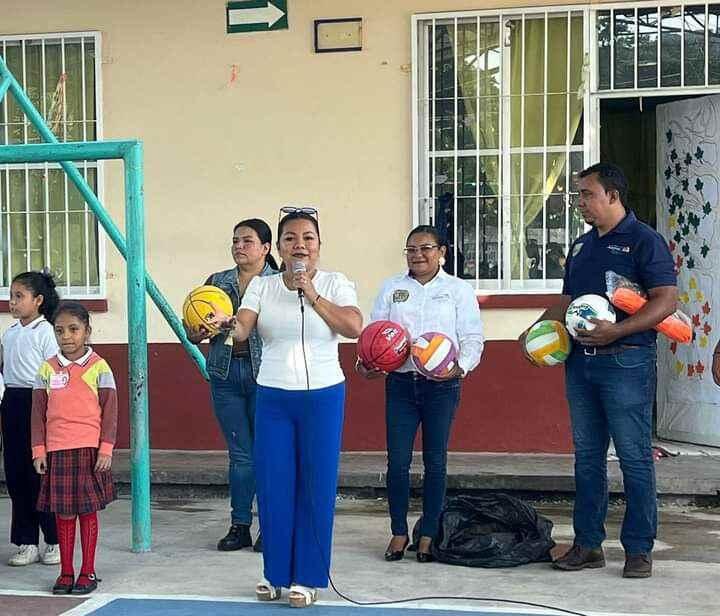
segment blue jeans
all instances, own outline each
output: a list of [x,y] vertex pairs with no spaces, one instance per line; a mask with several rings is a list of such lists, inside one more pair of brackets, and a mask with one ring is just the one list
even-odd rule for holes
[[421,536],[436,537],[446,489],[447,450],[451,426],[460,398],[460,384],[458,379],[447,381],[432,381],[413,373],[391,373],[386,380],[386,426],[388,457],[387,481],[388,501],[391,520],[391,531],[393,535],[408,535],[407,517],[409,502],[409,472],[412,459],[413,444],[419,424],[422,424],[422,438],[424,473],[423,490],[423,512],[421,526]]
[[255,492],[255,482],[253,462],[253,449],[255,414],[256,384],[249,358],[232,358],[226,380],[211,377],[210,382],[214,411],[227,444],[229,457],[229,478],[231,501],[231,519],[233,524],[252,524],[252,503]]
[[657,529],[657,513],[655,472],[652,454],[652,412],[656,383],[656,348],[652,346],[625,350],[613,355],[586,355],[583,349],[576,347],[566,362],[566,390],[570,411],[575,451],[575,475],[576,493],[574,511],[575,543],[587,548],[598,548],[606,538],[605,521],[608,507],[607,452],[612,437],[622,472],[626,502],[626,509],[621,532],[621,542],[627,554],[651,553]]
[[288,390],[258,386],[256,449],[258,453],[256,464],[259,514],[263,535],[264,576],[272,585],[288,587],[293,583],[311,587],[327,588],[331,556],[332,535],[345,398],[345,383],[314,390]]

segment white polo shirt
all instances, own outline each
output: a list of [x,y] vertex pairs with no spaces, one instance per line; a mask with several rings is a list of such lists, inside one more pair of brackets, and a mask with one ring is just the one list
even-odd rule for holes
[[[258,313],[257,330],[263,344],[261,365],[257,379],[258,385],[289,390],[303,390],[307,388],[307,379],[301,334],[302,323],[297,291],[288,289],[284,283],[281,274],[253,278],[246,290],[240,308]],[[310,389],[318,389],[342,383],[345,378],[340,366],[338,355],[339,335],[333,332],[306,299],[305,306],[305,355],[307,359]],[[318,270],[312,280],[314,287],[323,298],[339,306],[357,306],[357,296],[354,284],[341,273]]]
[[[441,268],[436,276],[423,286],[406,272],[392,277],[385,281],[374,303],[369,321],[390,320],[405,327],[413,340],[428,332],[440,332],[449,337],[459,350],[458,364],[465,374],[475,368],[480,361],[484,345],[483,326],[479,306],[473,288],[466,282],[448,274]],[[416,370],[409,357],[397,372],[408,372]]]
[[3,361],[2,370],[5,387],[26,388],[32,388],[34,384],[36,375],[43,361],[57,354],[59,349],[52,324],[46,320],[44,316],[41,316],[24,326],[18,320],[8,328],[2,337],[2,355]]

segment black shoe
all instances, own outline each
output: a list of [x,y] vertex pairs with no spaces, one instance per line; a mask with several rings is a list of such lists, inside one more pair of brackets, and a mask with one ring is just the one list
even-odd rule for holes
[[81,573],[74,585],[72,590],[72,594],[79,595],[89,594],[97,588],[99,580],[94,573],[92,574],[83,574]]
[[405,551],[409,543],[409,539],[410,538],[406,537],[405,542],[401,550],[392,551],[389,544],[384,554],[384,559],[389,562],[398,561],[403,559]]
[[261,533],[258,533],[256,540],[253,546],[253,551],[257,553],[261,553],[263,552],[263,548],[262,537]]
[[652,557],[648,554],[640,553],[642,554],[630,555],[626,555],[625,563],[622,576],[625,578],[647,578],[652,576]]
[[435,559],[433,555],[431,553],[427,552],[423,552],[417,551],[416,554],[416,558],[418,562],[422,563],[426,563],[433,562]]
[[605,558],[602,548],[585,548],[579,545],[575,544],[565,555],[559,558],[552,563],[554,568],[566,571],[577,571],[586,568],[600,568],[605,567]]
[[221,551],[233,551],[252,546],[252,541],[250,533],[250,526],[245,524],[232,524],[227,535],[218,542],[217,549]]
[[52,589],[52,593],[55,595],[71,594],[74,586],[74,574],[65,574],[61,573],[57,579]]
[[428,542],[427,547],[428,551],[424,552],[419,550],[420,541],[418,541],[416,555],[416,560],[421,563],[426,563],[433,562],[435,559],[430,550],[433,542]]

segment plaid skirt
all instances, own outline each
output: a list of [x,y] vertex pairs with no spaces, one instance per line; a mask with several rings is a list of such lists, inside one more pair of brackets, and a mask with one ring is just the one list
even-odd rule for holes
[[41,477],[41,483],[37,506],[38,511],[57,513],[63,515],[75,515],[93,512],[103,509],[116,498],[111,471],[99,472],[94,471],[97,455],[97,448],[80,448],[49,452],[47,458],[47,473]]

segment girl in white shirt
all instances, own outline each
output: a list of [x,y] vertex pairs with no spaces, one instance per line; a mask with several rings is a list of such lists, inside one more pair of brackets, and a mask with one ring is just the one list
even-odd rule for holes
[[[418,562],[432,562],[431,546],[437,532],[446,489],[447,450],[452,422],[460,400],[460,380],[479,364],[483,348],[483,330],[479,307],[474,291],[468,283],[444,272],[441,266],[447,247],[434,227],[422,225],[412,230],[406,241],[407,271],[392,277],[385,282],[375,301],[370,321],[391,320],[405,327],[413,340],[428,332],[441,332],[453,341],[459,352],[457,365],[443,380],[430,380],[416,371],[410,359],[396,371],[389,374],[386,381],[386,421],[388,456],[387,485],[392,537],[384,556],[387,561],[401,560],[409,541],[407,519],[409,496],[409,474],[414,439],[418,428],[422,424],[424,476],[422,517],[416,555]],[[369,378],[382,376],[381,372],[366,369],[358,359],[357,372]]]
[[[56,526],[53,514],[38,512],[36,507],[40,486],[40,476],[34,471],[31,449],[31,421],[32,391],[38,369],[45,360],[56,355],[58,348],[51,320],[59,301],[52,276],[41,272],[27,272],[16,275],[11,284],[9,306],[10,312],[17,320],[2,336],[2,371],[6,389],[0,407],[0,412],[3,440],[3,456],[7,487],[12,503],[11,542],[19,547],[9,561],[10,566],[23,566],[42,560],[43,564],[54,565],[60,562]],[[38,548],[40,528],[42,529],[46,545],[41,555]]]
[[254,278],[248,286],[239,311],[232,320],[218,315],[218,326],[233,327],[235,339],[244,341],[255,326],[263,342],[263,353],[257,383],[255,438],[255,467],[260,523],[263,533],[264,579],[255,587],[258,600],[274,600],[280,597],[282,587],[290,587],[289,601],[295,608],[311,605],[317,598],[317,588],[327,587],[345,393],[344,376],[338,360],[338,337],[357,338],[363,323],[354,286],[343,274],[317,270],[320,241],[316,210],[310,208],[282,208],[285,215],[279,223],[277,249],[286,269],[278,275]]

